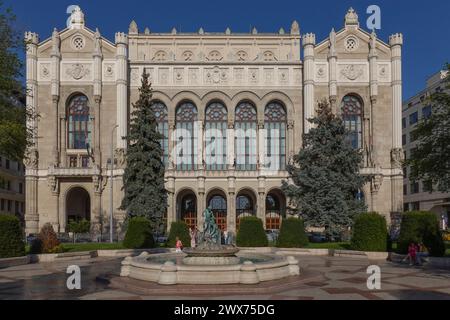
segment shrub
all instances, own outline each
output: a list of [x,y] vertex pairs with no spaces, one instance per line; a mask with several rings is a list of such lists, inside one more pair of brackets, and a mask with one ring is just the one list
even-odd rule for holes
[[23,235],[19,219],[16,217],[8,215],[0,215],[0,258],[8,258],[24,256],[25,254],[25,245],[23,239]]
[[398,252],[404,254],[408,253],[408,247],[411,242],[422,243],[428,248],[429,253],[431,256],[440,257],[445,254],[445,247],[439,227],[439,222],[437,216],[431,212],[423,212],[418,211],[414,212],[408,212],[403,214],[400,233],[398,241]]
[[240,220],[240,227],[237,236],[237,246],[244,247],[264,247],[268,246],[268,240],[264,230],[263,223],[260,218],[254,217],[245,217]]
[[147,218],[143,217],[134,217],[129,220],[127,230],[123,244],[125,248],[134,249],[140,249],[153,248],[155,247],[155,243],[152,232],[151,223]]
[[68,226],[67,231],[72,233],[74,234],[74,238],[73,239],[75,243],[77,234],[82,234],[91,232],[90,231],[91,225],[89,220],[84,219],[78,221],[74,220],[70,220]]
[[50,223],[46,223],[42,228],[38,236],[38,239],[32,244],[32,248],[31,252],[37,254],[44,253],[42,254],[53,253],[58,253],[63,252],[62,248],[53,227]]
[[387,241],[388,237],[388,231],[385,218],[377,213],[364,213],[359,215],[355,218],[353,230],[353,235],[351,241],[351,247],[353,250],[374,252],[383,252],[387,251],[388,247]]
[[306,246],[309,242],[305,232],[304,224],[302,219],[294,218],[290,218],[283,220],[281,225],[280,234],[277,242],[277,246],[283,248],[300,248]]
[[184,247],[190,247],[191,238],[190,236],[189,229],[187,225],[184,221],[178,221],[176,222],[172,222],[169,235],[167,242],[167,246],[172,248],[175,247],[176,243],[176,237],[179,237]]

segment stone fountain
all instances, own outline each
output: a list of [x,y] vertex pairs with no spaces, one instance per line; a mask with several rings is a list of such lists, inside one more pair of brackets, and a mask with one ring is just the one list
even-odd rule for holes
[[137,257],[127,257],[122,263],[121,276],[134,279],[154,282],[164,285],[187,284],[255,284],[265,281],[277,280],[291,276],[298,276],[300,272],[297,260],[291,256],[287,257],[249,252],[244,252],[233,246],[227,246],[221,245],[221,236],[212,211],[208,207],[203,214],[204,222],[202,231],[199,235],[199,245],[195,248],[188,248],[183,250],[183,254],[169,253],[149,255],[146,251]]

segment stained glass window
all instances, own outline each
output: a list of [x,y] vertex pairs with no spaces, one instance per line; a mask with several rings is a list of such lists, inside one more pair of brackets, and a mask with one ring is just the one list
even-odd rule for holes
[[236,169],[246,171],[257,169],[257,112],[255,107],[251,103],[245,102],[238,105],[235,115],[235,145],[236,165]]
[[177,151],[176,158],[177,169],[183,171],[194,170],[197,168],[198,142],[198,112],[196,106],[189,102],[185,102],[178,107],[176,114],[176,125],[177,133],[176,149]]
[[265,115],[265,135],[266,149],[265,156],[266,156],[265,163],[265,168],[278,171],[286,169],[286,125],[287,117],[285,109],[281,104],[274,102],[266,106]]
[[163,150],[163,162],[167,167],[168,161],[169,150],[168,141],[168,135],[169,137],[168,128],[168,113],[167,108],[162,102],[156,102],[152,104],[152,109],[154,113],[158,126],[158,130],[161,135],[163,135],[163,139],[161,141],[161,146]]
[[207,170],[226,170],[227,166],[227,110],[223,104],[219,103],[212,103],[207,107],[205,117],[206,117],[205,128],[205,135],[206,167]]
[[342,109],[342,117],[346,128],[349,132],[348,140],[354,149],[362,149],[362,123],[363,109],[363,105],[360,98],[356,96],[352,95],[348,95],[343,98],[341,109]]
[[225,231],[227,228],[227,202],[225,198],[223,196],[219,195],[214,195],[209,201],[208,206],[213,212],[215,216],[217,225],[221,229],[219,230]]
[[68,149],[85,150],[90,143],[91,139],[91,123],[89,113],[89,105],[88,100],[86,96],[81,94],[75,96],[70,99],[68,106],[68,132]]

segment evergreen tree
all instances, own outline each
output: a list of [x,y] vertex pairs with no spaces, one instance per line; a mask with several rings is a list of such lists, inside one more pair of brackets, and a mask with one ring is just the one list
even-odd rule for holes
[[283,183],[283,189],[287,197],[291,198],[291,204],[304,220],[307,226],[320,227],[325,228],[327,236],[334,238],[351,225],[355,215],[366,211],[365,204],[356,197],[357,192],[362,188],[367,179],[359,174],[359,169],[364,156],[358,151],[353,149],[348,140],[348,133],[342,119],[333,115],[330,107],[326,100],[318,103],[317,117],[307,120],[316,126],[303,136],[303,147],[293,159],[293,164],[288,166],[288,171],[294,184]]
[[142,79],[142,84],[139,90],[140,94],[139,99],[133,106],[134,110],[131,115],[130,131],[127,138],[128,142],[128,148],[126,156],[126,166],[123,178],[124,182],[124,198],[122,202],[122,209],[127,211],[129,217],[134,217],[138,216],[145,217],[151,221],[153,228],[156,228],[162,221],[167,208],[167,193],[164,182],[165,168],[162,160],[163,152],[161,144],[162,135],[158,132],[156,119],[153,111],[151,107],[152,90],[148,80],[150,76],[144,72]]
[[[423,119],[417,126],[415,130],[411,133],[417,140],[416,148],[412,150],[410,159],[406,162],[411,166],[411,171],[410,180],[424,180],[427,191],[433,191],[433,187],[442,192],[446,192],[450,191],[450,93],[444,91],[433,93],[429,99],[430,104],[432,107],[432,115],[427,119]],[[450,89],[450,76],[446,76],[446,89]],[[446,68],[450,74],[450,64],[447,64]]]

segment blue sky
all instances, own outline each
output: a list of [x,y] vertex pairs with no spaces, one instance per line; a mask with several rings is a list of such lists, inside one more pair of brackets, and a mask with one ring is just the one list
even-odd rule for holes
[[450,60],[450,2],[446,0],[409,1],[405,0],[374,1],[356,0],[351,1],[321,0],[306,0],[256,1],[234,0],[218,1],[212,0],[182,1],[178,0],[162,1],[142,0],[110,1],[98,0],[55,1],[45,0],[4,0],[5,4],[12,7],[18,19],[17,25],[21,31],[29,30],[39,33],[41,40],[49,37],[53,28],[63,29],[67,20],[66,9],[70,4],[79,4],[85,13],[88,26],[93,29],[97,26],[103,35],[112,40],[116,31],[127,31],[130,20],[135,19],[142,31],[147,26],[154,32],[168,32],[174,27],[183,32],[193,32],[202,27],[207,31],[222,32],[229,26],[233,32],[247,32],[254,26],[261,32],[277,32],[281,26],[288,30],[294,18],[299,22],[302,33],[314,31],[319,42],[325,38],[333,26],[337,29],[342,28],[344,15],[350,6],[354,7],[359,14],[361,26],[366,27],[366,8],[373,4],[380,6],[382,15],[382,29],[376,33],[387,42],[390,34],[400,32],[404,33],[403,72],[405,100],[422,89],[428,77],[442,68],[443,64]]

